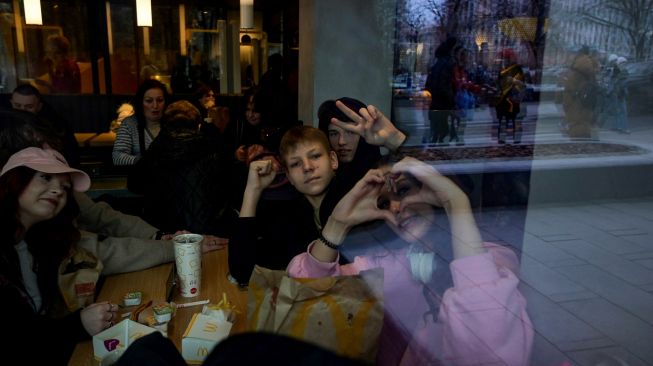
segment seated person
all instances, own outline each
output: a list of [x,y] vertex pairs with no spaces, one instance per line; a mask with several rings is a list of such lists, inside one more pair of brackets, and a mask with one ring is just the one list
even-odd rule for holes
[[131,116],[124,119],[116,132],[116,138],[113,148],[112,157],[114,165],[121,166],[125,166],[134,165],[148,148],[161,129],[161,118],[168,102],[169,97],[166,86],[162,83],[153,79],[147,79],[139,87],[132,103],[136,112]]
[[81,73],[78,65],[74,58],[69,55],[70,47],[70,42],[65,36],[53,34],[47,38],[46,47],[46,63],[48,67],[48,76],[52,93],[80,93],[81,89]]
[[200,113],[189,101],[177,101],[169,106],[164,114],[162,131],[132,171],[128,180],[128,187],[135,192],[145,194],[144,219],[162,230],[170,232],[184,229],[193,232],[229,236],[230,225],[227,219],[230,213],[226,212],[229,195],[227,180],[230,165],[215,142],[199,132],[201,117]]
[[349,97],[344,97],[336,100],[328,100],[322,103],[318,110],[319,128],[328,136],[331,149],[336,152],[339,162],[339,174],[349,177],[351,187],[364,176],[367,171],[378,163],[381,158],[380,145],[391,151],[396,151],[406,139],[405,135],[400,131],[375,107]]
[[[108,204],[91,200],[85,193],[74,192],[72,196],[81,209],[75,221],[82,235],[76,245],[91,252],[103,262],[103,275],[135,271],[174,261],[173,232],[165,233],[138,217],[124,214],[111,208]],[[42,147],[47,146],[61,152],[61,141],[48,125],[40,123],[37,117],[30,113],[18,111],[0,111],[0,165],[3,165],[12,154],[26,147]],[[204,252],[221,248],[228,243],[226,239],[206,235],[203,244]]]
[[212,88],[207,85],[201,85],[195,92],[194,100],[191,103],[200,111],[202,123],[200,129],[201,132],[214,140],[214,142],[222,147],[224,153],[232,155],[235,148],[237,132],[237,128],[231,121],[231,115],[228,107],[218,105],[216,101],[216,95]]
[[[343,174],[334,175],[333,171],[339,167],[340,162],[337,153],[333,151],[325,134],[315,128],[298,126],[291,129],[284,136],[279,150],[281,163],[291,170],[283,154],[292,145],[303,143],[315,145],[315,158],[310,158],[311,161],[320,161],[319,166],[326,170],[319,181],[310,183],[310,192],[303,192],[295,183],[294,188],[301,194],[297,197],[266,199],[268,188],[275,182],[278,175],[284,173],[271,161],[254,161],[249,164],[249,171],[238,221],[231,241],[232,245],[229,252],[229,265],[232,277],[242,285],[247,283],[255,264],[274,269],[284,269],[291,258],[302,251],[306,240],[312,240],[328,217],[332,209],[342,196],[351,189],[354,183],[351,176],[362,176],[373,164],[368,160],[362,164],[350,164]],[[346,98],[341,98],[353,108],[358,110],[355,112],[342,102],[326,102],[322,105],[332,104],[328,107],[321,108],[321,120],[329,122],[340,129],[350,131],[375,144],[395,149],[404,141],[405,135],[396,129],[388,119],[373,106],[366,106],[361,102]],[[351,162],[352,158],[348,158],[345,164]],[[335,164],[326,168],[327,164]],[[356,122],[343,122],[347,120]]]
[[315,175],[310,181],[300,185],[294,184],[294,187],[301,195],[285,199],[262,199],[267,189],[274,181],[279,172],[271,160],[256,160],[250,163],[247,182],[239,215],[229,251],[229,266],[231,274],[239,284],[247,284],[255,264],[274,269],[284,269],[291,258],[305,250],[305,244],[315,237],[337,202],[347,191],[333,173],[339,164],[335,152],[331,151],[326,136],[318,129],[306,126],[299,126],[291,129],[284,135],[280,148],[281,163],[286,165],[289,172],[293,169],[298,169],[295,160],[290,164],[285,154],[288,144],[295,144],[297,139],[301,139],[312,146],[310,157],[304,157],[307,162],[306,171]]
[[3,224],[0,230],[0,294],[0,310],[3,315],[3,327],[12,332],[4,331],[0,337],[0,349],[4,356],[28,364],[67,364],[77,342],[87,339],[112,325],[119,320],[117,305],[105,302],[93,304],[62,317],[56,318],[50,314],[60,298],[58,283],[58,269],[63,260],[68,256],[80,235],[73,222],[79,210],[71,195],[73,190],[81,192],[90,187],[90,179],[86,173],[69,167],[62,155],[51,149],[28,147],[10,156],[0,173],[0,214]]
[[[441,175],[432,167],[412,158],[406,158],[393,166],[370,170],[336,206],[317,239],[310,243],[306,252],[295,257],[288,266],[288,274],[295,277],[319,277],[357,274],[364,270],[379,267],[384,269],[384,295],[386,311],[376,364],[385,365],[420,365],[443,364],[462,365],[479,364],[528,365],[533,338],[532,326],[526,310],[526,301],[518,289],[518,260],[513,252],[504,247],[482,241],[466,195],[449,179]],[[367,255],[357,256],[351,264],[343,265],[338,264],[340,247],[353,227],[374,220],[384,220],[399,238],[391,242],[386,234],[381,244]],[[449,220],[453,261],[447,263],[435,258],[441,254],[434,251],[436,236],[429,232],[435,218],[434,207],[443,208]],[[293,184],[311,182],[304,171],[290,169],[288,177]],[[292,167],[294,157],[310,151],[311,145],[299,144],[287,156]]]
[[54,109],[54,108],[44,101],[38,89],[28,84],[17,86],[12,93],[10,102],[13,109],[25,111],[36,114],[43,123],[48,123],[59,137],[64,141],[64,155],[71,166],[75,167],[79,166],[79,147],[72,128],[68,124]]

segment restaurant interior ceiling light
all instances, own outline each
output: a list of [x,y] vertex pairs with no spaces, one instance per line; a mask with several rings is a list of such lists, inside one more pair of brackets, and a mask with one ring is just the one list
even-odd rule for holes
[[136,0],[137,25],[144,27],[152,27],[152,17],[151,0]]
[[253,4],[254,0],[240,0],[240,29],[249,29],[254,28],[253,22],[254,24]]
[[24,0],[23,4],[25,13],[25,23],[35,25],[42,25],[42,18],[41,5],[40,0]]

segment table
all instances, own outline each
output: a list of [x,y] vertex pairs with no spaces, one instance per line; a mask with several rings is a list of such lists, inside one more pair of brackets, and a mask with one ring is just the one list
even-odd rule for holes
[[75,133],[75,136],[78,143],[79,147],[83,148],[86,147],[112,147],[115,141],[116,137],[115,132],[111,132],[99,133]]
[[[247,292],[238,288],[227,279],[228,268],[227,255],[227,249],[204,253],[202,260],[202,282],[199,296],[191,298],[183,298],[176,290],[171,300],[177,303],[184,303],[207,299],[216,304],[221,300],[224,292],[239,312],[230,334],[245,332],[246,326]],[[146,270],[116,275],[107,277],[98,297],[97,301],[109,301],[120,304],[125,293],[129,291],[139,290],[143,292],[143,301],[156,300],[165,300],[169,287],[167,283],[173,274],[174,265],[169,263],[154,267]],[[201,306],[179,308],[169,325],[168,336],[181,352],[181,338],[193,314],[202,310]],[[70,366],[86,366],[95,364],[93,354],[92,341],[86,341],[78,344],[69,363]]]

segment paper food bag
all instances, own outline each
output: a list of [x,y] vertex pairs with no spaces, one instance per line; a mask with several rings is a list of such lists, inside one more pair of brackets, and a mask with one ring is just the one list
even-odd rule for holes
[[370,362],[374,362],[383,321],[383,270],[379,268],[363,272],[355,276],[328,277],[312,279],[288,277],[284,271],[274,271],[256,266],[250,279],[248,297],[248,330],[253,331],[268,331],[294,337],[329,349],[341,355]]
[[103,268],[103,263],[91,253],[83,248],[75,248],[73,253],[65,260],[60,264],[58,280],[60,291],[70,312],[82,307],[89,305],[94,302],[96,285]]

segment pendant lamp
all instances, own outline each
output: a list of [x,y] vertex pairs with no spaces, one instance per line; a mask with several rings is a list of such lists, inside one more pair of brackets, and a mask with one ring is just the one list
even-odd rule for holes
[[40,0],[24,0],[25,22],[27,24],[38,25],[42,25],[42,17]]
[[152,17],[151,0],[136,0],[137,25],[144,27],[152,27]]
[[253,4],[254,0],[240,0],[240,29],[249,29],[254,28],[253,9]]

